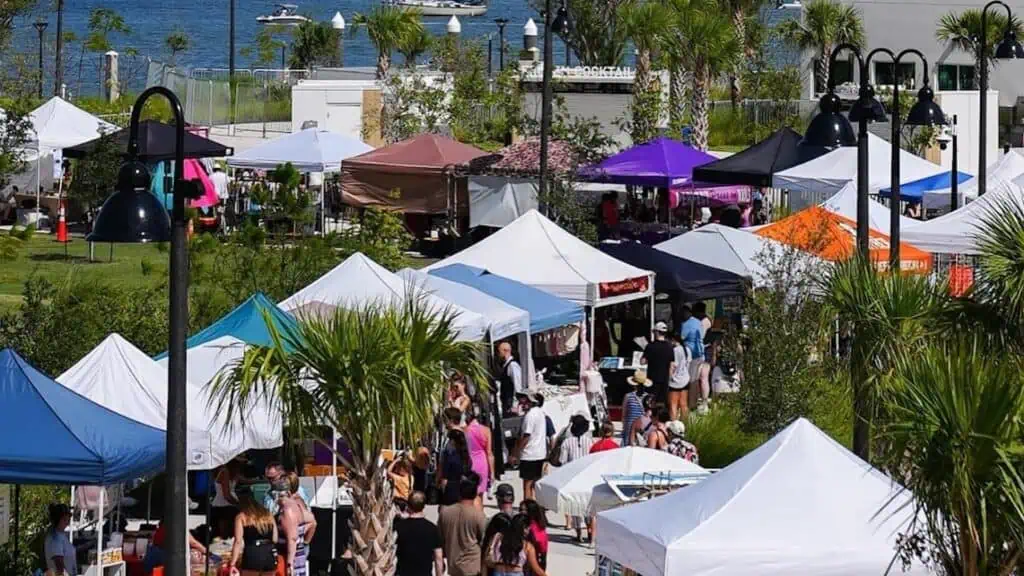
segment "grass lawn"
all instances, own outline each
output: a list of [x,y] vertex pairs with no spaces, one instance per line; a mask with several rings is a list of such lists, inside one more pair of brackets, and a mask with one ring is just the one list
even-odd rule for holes
[[[54,241],[51,235],[37,234],[32,240],[21,244],[17,260],[0,264],[0,308],[8,309],[21,303],[24,282],[35,274],[56,283],[72,277],[130,285],[139,285],[155,282],[166,274],[169,256],[168,252],[161,252],[156,245],[128,244],[113,245],[113,262],[109,261],[111,244],[95,244],[95,262],[89,262],[89,243],[77,236],[67,247],[67,258],[65,258],[65,246]],[[152,268],[149,275],[143,273],[143,260]]]

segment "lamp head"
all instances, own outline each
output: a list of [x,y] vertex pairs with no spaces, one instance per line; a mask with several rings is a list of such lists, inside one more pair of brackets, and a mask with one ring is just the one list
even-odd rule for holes
[[33,27],[41,34],[48,26],[48,22],[40,18],[33,23]]
[[858,99],[851,108],[849,115],[849,120],[856,123],[865,118],[868,122],[885,121],[886,117],[884,107],[876,97],[873,86],[868,84],[861,87],[860,94]]
[[820,98],[820,111],[812,120],[800,145],[807,146],[833,148],[843,146],[854,146],[857,142],[856,136],[849,120],[839,112],[840,102],[835,93],[831,91]]
[[122,165],[118,175],[117,189],[104,203],[97,214],[93,229],[86,239],[91,242],[130,243],[163,242],[170,240],[171,230],[170,219],[162,203],[149,191],[150,175],[144,164],[134,159]]
[[995,50],[994,55],[995,59],[1020,59],[1024,58],[1024,47],[1017,39],[1015,30],[1012,27],[1012,22],[1008,23],[1002,40]]
[[918,93],[918,99],[909,112],[905,124],[913,126],[921,126],[944,125],[947,123],[944,113],[934,100],[934,94],[929,85],[925,85]]
[[556,34],[565,34],[571,31],[572,27],[565,4],[563,3],[561,7],[557,10],[556,16],[552,24],[552,31]]

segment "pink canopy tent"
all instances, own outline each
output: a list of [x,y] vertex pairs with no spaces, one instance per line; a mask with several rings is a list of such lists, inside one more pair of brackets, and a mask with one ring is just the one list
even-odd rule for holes
[[217,205],[219,201],[215,187],[210,179],[201,163],[195,159],[189,158],[185,160],[184,169],[184,178],[187,180],[198,180],[201,184],[203,191],[203,195],[199,198],[190,202],[190,206],[194,208],[207,208]]

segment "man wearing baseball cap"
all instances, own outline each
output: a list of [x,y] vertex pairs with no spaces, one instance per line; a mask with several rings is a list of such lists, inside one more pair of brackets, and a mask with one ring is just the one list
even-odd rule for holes
[[669,379],[672,372],[672,367],[674,356],[672,345],[666,340],[665,336],[668,329],[664,322],[657,322],[654,327],[653,339],[645,348],[641,362],[647,366],[647,373],[654,384],[654,392],[658,402],[663,403],[667,400]]
[[524,416],[519,439],[512,461],[519,461],[519,471],[524,487],[524,499],[534,499],[534,483],[542,477],[544,464],[548,454],[547,427],[545,414],[542,408],[544,400],[542,394],[531,390],[517,393]]
[[516,513],[515,502],[515,492],[513,486],[506,483],[502,483],[496,487],[495,495],[499,509],[498,513],[490,519],[486,528],[483,543],[483,550],[488,551],[490,548],[492,538],[497,534],[501,533],[512,524],[512,520]]

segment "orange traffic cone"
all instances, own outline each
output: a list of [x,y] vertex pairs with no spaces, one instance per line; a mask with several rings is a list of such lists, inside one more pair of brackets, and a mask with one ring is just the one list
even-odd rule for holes
[[69,240],[68,232],[65,214],[65,201],[61,200],[59,205],[57,226],[56,230],[57,240],[58,242],[67,243]]

